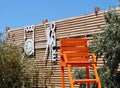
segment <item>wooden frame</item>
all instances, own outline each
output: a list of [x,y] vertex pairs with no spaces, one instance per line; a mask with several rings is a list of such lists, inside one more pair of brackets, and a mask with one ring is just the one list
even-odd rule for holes
[[[79,83],[87,83],[87,88],[90,88],[90,83],[93,83],[91,82],[98,84],[98,88],[101,88],[101,84],[99,78],[96,67],[96,63],[97,64],[95,55],[92,53],[88,53],[87,40],[88,39],[82,38],[64,38],[60,39],[60,53],[61,59],[60,63],[62,75],[62,88],[65,88],[64,70],[64,67],[67,67],[69,79],[70,79],[70,84],[71,88],[74,88],[74,84]],[[78,79],[80,80],[76,79],[78,80],[74,79],[73,81],[70,68],[74,66],[81,66],[79,67],[83,66],[82,67],[84,66],[86,69],[86,79]],[[93,70],[95,75],[95,79],[91,79],[89,75],[89,67],[93,67]],[[93,57],[93,61],[89,61],[89,55]]]

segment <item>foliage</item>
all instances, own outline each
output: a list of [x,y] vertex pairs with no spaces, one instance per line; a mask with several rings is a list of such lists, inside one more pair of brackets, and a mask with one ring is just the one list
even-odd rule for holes
[[[47,84],[50,83],[51,80],[50,80],[53,75],[54,75],[54,70],[55,72],[56,68],[52,63],[48,63],[50,64],[47,64],[47,66],[44,66],[44,65],[40,67],[38,66],[36,66],[35,71],[36,76],[34,76],[34,80],[35,78],[37,84],[38,78],[39,77],[40,77],[39,82],[41,85],[39,85],[43,88],[45,88],[43,87],[47,88]],[[56,87],[53,85],[55,84],[51,85],[51,88],[52,88]]]
[[95,35],[93,39],[93,41],[90,47],[90,50],[95,52],[98,57],[102,56],[102,55],[104,56],[103,61],[104,59],[104,65],[99,72],[100,77],[101,81],[103,87],[101,88],[120,88],[119,81],[117,80],[120,80],[120,75],[118,71],[117,71],[120,61],[120,14],[118,11],[117,13],[115,9],[109,10],[109,11],[105,13],[104,18],[105,18],[106,26],[102,27],[100,27],[103,31],[102,33],[96,34]]
[[[84,79],[86,76],[85,68],[81,68],[75,67],[74,70],[73,79]],[[79,86],[79,88],[86,88],[86,84],[85,83],[81,83]]]
[[[110,74],[110,70],[106,67],[108,66],[103,66],[103,67],[99,69],[99,75],[102,86],[102,88],[120,88],[120,83],[119,85],[120,81],[120,73],[116,73],[116,75],[112,76]],[[93,88],[94,88],[94,87],[93,86]]]
[[4,33],[0,33],[0,44],[5,44],[5,38]]
[[20,52],[16,46],[14,45],[6,45],[3,38],[0,38],[0,88],[20,88],[18,87],[22,86],[22,82],[25,81],[26,76],[25,73],[26,68],[28,61],[28,60],[24,53]]
[[[34,87],[37,88],[38,86],[39,81],[41,83],[41,87],[44,88],[44,87],[47,88],[47,81],[49,80],[50,83],[50,79],[53,74],[54,76],[53,72],[55,69],[55,68],[51,62],[50,67],[47,68],[47,66],[40,67],[36,65],[35,57],[31,57],[31,56],[29,57],[24,54],[26,53],[23,53],[23,49],[20,49],[20,47],[15,46],[15,44],[13,40],[11,38],[10,43],[12,44],[6,44],[5,41],[4,33],[0,33],[0,88],[30,88]],[[50,88],[55,88],[54,84],[50,86],[52,87]],[[34,58],[34,59],[30,59],[30,58]]]

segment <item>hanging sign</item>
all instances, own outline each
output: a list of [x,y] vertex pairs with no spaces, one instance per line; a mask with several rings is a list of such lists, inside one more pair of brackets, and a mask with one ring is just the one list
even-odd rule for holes
[[[44,59],[46,59],[47,56],[51,55],[50,56],[52,62],[56,61],[56,41],[55,28],[55,23],[53,22],[48,24],[50,25],[49,26],[46,24],[44,24],[46,35],[47,42],[46,46],[45,57]],[[48,55],[48,54],[49,54],[50,55]],[[48,58],[47,57],[47,59],[48,59]]]
[[[26,27],[24,27],[24,50],[26,54],[30,56],[30,55],[34,55],[34,25],[31,26],[26,26]],[[31,34],[31,38],[27,38],[27,33]],[[30,32],[30,33],[29,32]],[[32,34],[31,33],[32,33]]]

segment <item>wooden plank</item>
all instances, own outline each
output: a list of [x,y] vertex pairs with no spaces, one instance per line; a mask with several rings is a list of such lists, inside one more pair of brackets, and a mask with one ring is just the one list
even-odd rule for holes
[[[88,52],[66,52],[66,55],[69,59],[69,57],[71,58],[78,57],[82,57],[80,58],[84,57],[88,57]],[[63,52],[64,54],[64,51]]]
[[88,51],[88,48],[86,47],[61,47],[61,51]]

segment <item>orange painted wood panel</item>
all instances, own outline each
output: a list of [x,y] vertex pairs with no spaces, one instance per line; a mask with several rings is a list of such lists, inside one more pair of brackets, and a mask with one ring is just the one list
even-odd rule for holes
[[86,47],[61,47],[61,51],[88,51],[88,48]]
[[[75,52],[65,53],[67,57],[82,57],[80,58],[84,57],[88,57],[88,52],[76,52],[78,51]],[[68,50],[68,52],[69,52],[69,51]]]

